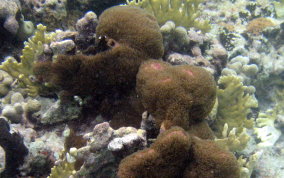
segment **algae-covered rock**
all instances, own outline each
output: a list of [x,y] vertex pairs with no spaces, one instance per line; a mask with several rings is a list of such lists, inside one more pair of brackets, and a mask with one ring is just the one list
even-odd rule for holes
[[63,103],[59,100],[54,103],[48,106],[42,107],[41,112],[41,117],[39,121],[40,123],[45,124],[51,124],[59,122],[66,121],[70,120],[77,119],[80,117],[82,109],[82,107],[75,101],[63,104],[61,104]]
[[0,97],[3,97],[7,95],[11,88],[11,86],[14,80],[13,79],[8,73],[2,70],[0,70]]
[[[3,27],[12,34],[15,36],[19,28],[19,24],[16,18],[17,14],[21,9],[20,3],[19,0],[1,0],[0,5],[0,19],[4,19],[4,22]],[[0,24],[1,26],[3,25],[1,24]]]
[[37,23],[43,23],[47,25],[49,29],[56,28],[57,28],[61,25],[66,25],[68,20],[67,17],[68,13],[67,12],[67,0],[46,0],[42,1],[38,0],[20,0],[20,1],[22,5],[22,11],[25,16],[33,21]]

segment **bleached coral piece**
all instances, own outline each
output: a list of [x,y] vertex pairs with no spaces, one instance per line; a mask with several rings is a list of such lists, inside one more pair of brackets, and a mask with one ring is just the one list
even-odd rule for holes
[[243,156],[240,156],[238,160],[240,167],[240,173],[241,173],[240,177],[243,178],[250,178],[253,170],[256,164],[261,156],[263,152],[264,151],[259,151],[255,153],[248,158],[243,158]]
[[237,137],[236,132],[236,128],[233,128],[233,129],[229,131],[228,129],[228,125],[227,122],[224,126],[222,133],[222,138],[216,138],[215,141],[218,145],[227,150],[233,152],[237,151],[241,151],[246,148],[247,144],[250,139],[249,135],[247,134],[246,129],[243,129],[243,130]]
[[256,121],[256,126],[258,126],[254,128],[254,131],[257,136],[261,141],[258,145],[260,147],[270,147],[274,145],[279,138],[281,134],[281,131],[275,128],[274,121],[277,119],[276,114],[271,108],[264,113],[260,113],[259,116]]

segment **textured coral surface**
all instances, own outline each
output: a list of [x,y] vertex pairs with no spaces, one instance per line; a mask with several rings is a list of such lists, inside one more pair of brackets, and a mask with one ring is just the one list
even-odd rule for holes
[[188,129],[189,125],[193,124],[200,121],[209,114],[214,104],[216,95],[216,85],[212,76],[205,70],[199,67],[187,65],[173,66],[165,62],[152,60],[144,63],[141,66],[137,78],[137,91],[145,108],[156,118],[159,126],[163,125],[167,129],[174,125]]

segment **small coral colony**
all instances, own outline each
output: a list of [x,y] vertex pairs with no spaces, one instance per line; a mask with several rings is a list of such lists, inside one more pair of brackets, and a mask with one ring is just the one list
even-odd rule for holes
[[20,177],[74,178],[79,177],[102,178],[237,178],[264,177],[283,177],[284,173],[281,168],[284,145],[281,132],[284,127],[284,52],[284,26],[282,22],[284,2],[276,2],[265,0],[248,1],[240,0],[233,1],[223,0],[172,0],[104,1],[89,0],[84,1],[54,0],[1,0],[0,5],[0,45],[0,55],[2,62],[0,66],[0,94],[1,98],[0,135],[0,159],[1,177],[7,178]]

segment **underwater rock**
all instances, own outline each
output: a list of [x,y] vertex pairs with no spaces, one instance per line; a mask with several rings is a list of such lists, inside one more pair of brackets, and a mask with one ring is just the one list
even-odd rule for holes
[[27,40],[30,36],[32,36],[35,30],[35,29],[34,25],[32,21],[25,21],[23,18],[23,16],[19,23],[20,25],[19,30],[18,28],[17,38],[18,40],[23,41]]
[[92,10],[98,14],[98,15],[102,13],[104,10],[113,6],[118,5],[125,3],[126,3],[126,0],[106,0],[102,1],[98,0],[75,0],[68,2],[68,8],[71,9],[75,9],[81,11],[87,11]]
[[88,140],[88,142],[86,146],[77,149],[75,157],[76,161],[80,162],[81,161],[84,163],[79,169],[76,173],[77,176],[90,176],[98,178],[103,177],[115,177],[117,169],[117,166],[121,158],[134,152],[140,149],[143,149],[146,145],[146,138],[145,131],[140,130],[130,127],[123,127],[117,130],[113,130],[109,125],[109,123],[105,122],[100,124],[96,125],[92,132],[85,134],[84,138]]
[[93,152],[100,151],[100,149],[106,148],[106,147],[108,144],[113,135],[113,130],[109,125],[107,122],[106,122],[96,125],[94,129],[92,134],[95,135],[92,138],[90,146],[90,150]]
[[16,177],[19,173],[19,167],[24,163],[24,159],[27,154],[28,154],[28,150],[24,144],[23,141],[22,137],[17,133],[10,133],[10,127],[8,123],[4,118],[0,118],[0,145],[5,151],[5,169],[0,173],[0,177]]
[[[173,52],[165,56],[165,61],[173,65],[192,65],[199,66],[205,69],[211,73],[211,74],[218,75],[218,71],[216,66],[214,65],[213,64],[212,60],[210,61],[206,59],[202,56],[201,55],[197,56],[184,55],[182,54]],[[192,50],[194,50],[198,51],[199,55],[200,49],[197,47],[193,47]]]
[[[35,99],[29,98],[31,97],[24,98],[22,94],[19,92],[15,92],[11,91],[10,94],[11,95],[9,99],[11,101],[9,103],[5,103],[2,112],[2,116],[6,117],[9,120],[13,123],[20,123],[30,125],[27,127],[31,127],[32,125],[27,124],[31,121],[34,121],[33,114],[39,111],[40,111],[41,105],[39,101]],[[8,101],[8,98],[6,98],[7,99]]]
[[94,12],[90,11],[89,11],[80,19],[76,22],[76,30],[78,31],[78,35],[76,35],[75,42],[78,49],[82,50],[86,53],[87,52],[93,53],[95,52],[91,50],[94,50],[95,46],[95,40],[96,34],[95,36],[96,30],[96,26],[97,28],[98,22],[97,16]]
[[3,25],[4,28],[13,35],[16,35],[19,28],[19,24],[17,18],[16,20],[17,12],[18,14],[21,9],[21,6],[19,0],[1,0],[0,5],[0,18],[3,19],[4,19],[4,24],[0,24]]
[[179,53],[172,53],[168,55],[167,54],[165,61],[166,61],[173,65],[186,65],[184,64],[195,65],[193,64],[197,65],[198,62],[197,61],[196,62],[194,58],[189,55],[183,55]]
[[43,23],[47,24],[49,28],[57,28],[57,27],[66,25],[67,21],[68,21],[67,16],[67,9],[66,11],[67,1],[65,0],[46,0],[42,1],[36,0],[20,0],[20,1],[22,5],[22,11],[25,16],[29,19],[36,23]]
[[281,130],[282,134],[284,131],[284,115],[278,115],[275,123],[275,127]]
[[145,148],[147,144],[146,138],[146,134],[145,130],[137,129],[139,130],[129,127],[122,127],[117,130],[115,130],[114,135],[116,138],[113,139],[108,145],[108,149],[114,154],[117,156],[122,157],[124,157],[138,150]]
[[204,34],[194,30],[187,30],[185,27],[179,26],[177,28],[173,21],[168,21],[160,28],[162,35],[163,33],[163,41],[165,48],[165,53],[167,53],[171,51],[185,53],[189,53],[192,49],[193,46],[197,46],[201,48],[203,48],[207,46],[205,45],[211,41],[209,37]]
[[22,120],[23,109],[20,103],[17,103],[12,106],[9,105],[4,107],[2,111],[2,115],[8,119],[13,123],[20,123]]
[[70,51],[74,49],[75,48],[75,44],[74,41],[70,40],[62,40],[64,41],[57,42],[57,41],[55,42],[51,42],[50,47],[54,55],[63,54],[65,54]]
[[11,88],[11,86],[14,80],[7,72],[0,70],[0,97],[2,97],[6,96]]
[[69,121],[71,120],[80,118],[82,107],[76,102],[78,101],[74,101],[62,104],[63,103],[59,100],[55,101],[57,102],[52,102],[46,103],[46,99],[41,102],[42,107],[41,112],[40,110],[41,116],[37,119],[39,119],[38,122],[44,124],[51,124],[64,121]]
[[[26,159],[25,163],[21,169],[21,175],[24,176],[47,176],[50,172],[51,168],[54,164],[56,160],[58,160],[61,153],[64,148],[64,137],[62,133],[63,128],[57,127],[50,131],[39,132],[37,131],[35,135],[30,135],[32,136],[30,140],[26,140],[25,144],[26,144],[29,150],[29,153]],[[23,130],[18,130],[22,133],[23,133]],[[25,136],[29,137],[28,133]],[[45,170],[40,170],[43,169]]]

